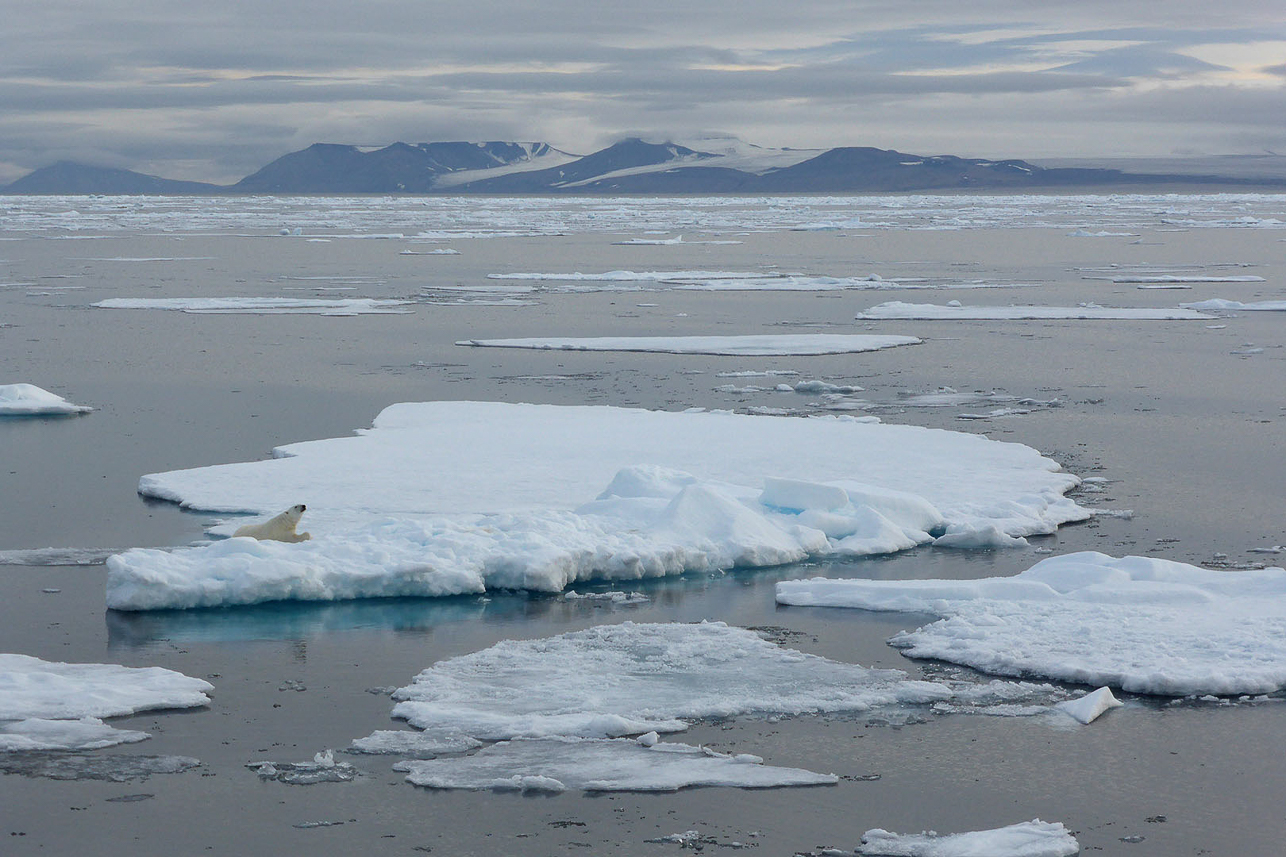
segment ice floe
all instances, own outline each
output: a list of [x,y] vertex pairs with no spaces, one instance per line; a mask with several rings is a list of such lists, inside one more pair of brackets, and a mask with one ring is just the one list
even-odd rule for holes
[[150,737],[149,733],[111,727],[98,718],[85,717],[77,719],[57,719],[31,718],[10,722],[0,721],[0,752],[16,752],[46,750],[85,751],[145,740]]
[[156,309],[180,311],[197,314],[229,314],[233,313],[274,314],[290,313],[296,314],[340,315],[345,316],[361,314],[405,314],[413,310],[397,308],[411,303],[405,300],[361,298],[344,299],[249,297],[226,297],[222,298],[114,298],[92,303],[94,307],[112,309]]
[[544,337],[501,339],[474,339],[458,341],[457,345],[484,347],[498,347],[546,350],[588,351],[619,351],[740,356],[779,356],[816,355],[873,351],[904,345],[920,344],[922,340],[911,336],[856,334],[788,334],[781,335],[580,337]]
[[210,683],[161,668],[131,668],[108,664],[71,664],[45,661],[25,655],[0,653],[0,751],[51,750],[86,750],[147,739],[147,733],[115,729],[97,718],[123,716],[146,710],[199,707],[210,703],[207,693],[214,689]]
[[996,829],[943,835],[932,831],[916,834],[895,834],[879,828],[866,831],[856,853],[865,857],[1072,857],[1080,852],[1080,845],[1063,824],[1034,820]]
[[[303,500],[308,505],[312,540],[296,544],[233,538],[177,550],[134,549],[108,559],[107,605],[132,610],[399,595],[450,595],[503,587],[559,591],[582,579],[632,580],[687,572],[782,564],[820,555],[869,555],[906,549],[946,534],[1002,532],[1013,538],[1052,531],[1092,514],[1063,495],[1080,481],[1029,447],[957,432],[880,424],[844,416],[798,419],[704,411],[666,412],[622,408],[433,401],[389,406],[358,436],[293,444],[274,450],[274,459],[147,475],[140,480],[140,493],[204,510],[272,515]],[[232,521],[220,530],[230,534],[244,521]]]
[[868,713],[879,708],[950,706],[945,711],[1033,714],[1046,711],[1064,692],[1047,684],[911,680],[900,670],[871,669],[785,648],[752,631],[716,622],[652,624],[624,622],[533,640],[500,642],[483,650],[437,662],[395,693],[392,716],[406,720],[422,732],[379,732],[353,743],[353,751],[436,755],[466,752],[478,741],[503,741],[468,757],[399,764],[412,783],[440,788],[548,790],[668,790],[694,785],[761,787],[834,783],[834,775],[763,766],[756,756],[730,756],[687,745],[661,742],[658,734],[684,731],[693,721],[739,717],[769,718],[828,713]]
[[1198,302],[1182,303],[1182,307],[1194,310],[1222,312],[1231,311],[1286,311],[1286,300],[1272,300],[1253,302],[1242,302],[1224,299],[1211,299]]
[[1261,694],[1286,689],[1286,569],[1274,568],[1229,571],[1205,569],[1169,560],[1132,556],[1116,559],[1094,551],[1047,558],[1014,577],[973,580],[868,581],[812,579],[778,583],[778,603],[931,613],[944,617],[935,623],[894,636],[889,642],[912,657],[941,659],[997,675],[1046,678],[1141,693],[1171,696]]
[[1083,279],[1107,281],[1120,284],[1178,284],[1201,283],[1241,283],[1264,282],[1265,278],[1255,275],[1214,275],[1180,274],[1147,275],[1135,274],[1112,274],[1106,275],[1083,276]]
[[261,780],[272,780],[292,785],[310,785],[326,782],[348,782],[357,778],[361,773],[355,766],[346,762],[335,762],[333,750],[326,750],[315,754],[312,762],[290,762],[255,761],[245,765],[257,773]]
[[393,768],[406,772],[409,783],[430,788],[535,792],[561,792],[572,788],[590,791],[670,791],[697,786],[723,786],[745,788],[764,788],[836,784],[839,777],[795,768],[767,766],[760,757],[747,754],[724,754],[705,748],[679,743],[659,743],[627,739],[558,738],[520,739],[498,743],[465,758],[400,762]]
[[1043,306],[962,306],[954,303],[946,305],[920,304],[893,301],[874,306],[856,315],[859,320],[1013,320],[1061,319],[1076,320],[1101,319],[1140,320],[1198,320],[1214,318],[1187,304],[1178,309],[1155,308],[1114,308],[1088,303],[1073,307]]
[[90,407],[71,403],[62,397],[29,383],[17,383],[15,384],[0,385],[0,417],[12,416],[67,415],[88,413],[94,409]]
[[1122,706],[1121,702],[1113,695],[1109,687],[1102,687],[1077,699],[1064,701],[1056,705],[1055,709],[1068,715],[1083,724],[1089,724],[1111,709]]

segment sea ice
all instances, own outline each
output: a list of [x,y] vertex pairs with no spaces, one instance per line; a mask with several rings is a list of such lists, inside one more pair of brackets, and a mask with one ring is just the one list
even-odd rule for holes
[[[450,595],[503,587],[558,591],[585,579],[629,579],[787,563],[818,555],[887,553],[929,542],[937,535],[1001,532],[1013,538],[1048,532],[1092,513],[1062,495],[1080,481],[1029,447],[956,432],[874,423],[847,417],[800,419],[699,411],[675,413],[606,407],[439,402],[391,405],[359,436],[294,444],[276,449],[273,459],[143,476],[140,493],[211,511],[274,514],[301,501],[308,504],[313,539],[296,545],[237,538],[171,551],[138,548],[108,559],[107,605],[130,610],[399,595]],[[776,501],[773,479],[809,484],[788,509]],[[222,526],[230,534],[241,521]]]
[[29,383],[0,385],[0,416],[61,415],[80,414],[90,412],[94,408],[74,404],[55,394]]
[[1079,843],[1061,823],[1050,823],[1034,820],[991,830],[941,835],[931,831],[919,834],[895,834],[879,828],[865,832],[856,853],[865,857],[1070,857],[1080,852]]
[[200,707],[210,703],[207,693],[214,688],[208,682],[158,667],[133,668],[110,664],[72,664],[46,661],[25,655],[0,653],[0,720],[20,720],[31,718],[73,720],[89,717],[115,717],[156,709]]
[[1085,304],[1075,307],[1037,306],[974,306],[918,304],[893,301],[874,306],[855,316],[860,320],[1019,320],[1054,319],[1077,320],[1100,319],[1139,320],[1197,320],[1214,318],[1200,312],[1187,303],[1178,309],[1152,308],[1116,308]]
[[1264,282],[1265,278],[1255,275],[1226,275],[1167,274],[1161,275],[1119,274],[1112,275],[1086,276],[1082,279],[1107,281],[1120,284],[1158,284],[1217,283],[1237,283]]
[[408,313],[412,310],[395,308],[411,302],[403,300],[386,300],[366,298],[340,299],[251,297],[226,297],[222,298],[114,298],[93,303],[94,307],[114,309],[152,309],[175,310],[198,314],[249,313],[253,314],[296,313],[330,315],[383,314]]
[[1044,678],[1165,696],[1263,694],[1286,688],[1286,569],[1210,570],[1168,560],[1133,556],[1117,559],[1094,551],[1047,558],[1014,577],[973,580],[801,580],[777,583],[777,602],[786,604],[934,613],[945,618],[916,630],[898,633],[889,642],[912,657],[941,659],[999,675]]
[[1109,687],[1102,687],[1077,699],[1065,701],[1057,704],[1054,709],[1064,712],[1081,723],[1087,725],[1112,708],[1120,707],[1122,703],[1116,699]]
[[62,750],[79,751],[99,749],[124,743],[132,743],[148,739],[150,735],[145,732],[117,729],[92,716],[78,719],[54,719],[32,718],[11,722],[0,721],[0,752],[9,752],[47,750]]
[[746,754],[733,755],[680,743],[655,743],[626,739],[557,738],[519,739],[498,743],[462,759],[399,762],[394,769],[408,772],[407,781],[430,788],[538,792],[560,792],[571,788],[592,791],[671,791],[694,786],[720,786],[755,788],[837,784],[837,776],[799,769],[763,765],[762,758]]
[[657,352],[661,353],[741,356],[777,356],[814,355],[867,352],[904,345],[921,344],[921,339],[909,336],[854,334],[797,334],[791,335],[674,336],[570,337],[543,337],[457,341],[457,345],[488,347],[522,348],[540,350]]
[[1227,299],[1212,299],[1204,301],[1180,304],[1185,308],[1202,311],[1286,311],[1286,300],[1271,300],[1246,303]]
[[520,738],[579,737],[604,738],[685,731],[693,720],[742,716],[772,716],[869,711],[875,707],[923,705],[951,701],[973,709],[1023,699],[1045,700],[1057,692],[1048,685],[952,683],[909,680],[903,671],[866,668],[784,648],[751,631],[716,622],[651,624],[625,622],[534,640],[500,642],[486,649],[435,663],[394,694],[393,716],[408,721],[430,738],[467,736],[486,741]]

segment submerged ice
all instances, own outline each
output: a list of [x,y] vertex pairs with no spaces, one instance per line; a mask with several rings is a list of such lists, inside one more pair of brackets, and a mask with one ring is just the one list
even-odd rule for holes
[[[942,620],[895,636],[889,642],[912,657],[946,660],[996,675],[1044,678],[1166,696],[1264,694],[1286,689],[1286,568],[1219,571],[1162,559],[1131,556],[1118,559],[1093,551],[1047,558],[1014,577],[973,580],[924,580],[892,581],[812,579],[778,583],[776,600],[783,604],[843,607],[939,614]],[[1115,702],[1105,693],[1069,709],[1068,713],[1086,723]]]
[[355,437],[297,443],[274,450],[275,459],[147,475],[139,492],[203,510],[271,515],[302,501],[308,505],[312,540],[294,545],[237,538],[172,551],[135,549],[108,559],[108,606],[131,610],[401,595],[440,596],[506,588],[558,591],[585,579],[630,579],[788,563],[819,555],[869,555],[903,550],[944,536],[943,545],[989,544],[1053,530],[1091,514],[1062,495],[1080,481],[1029,447],[966,434],[837,417],[798,419],[699,411],[675,413],[606,407],[439,402],[392,405]]

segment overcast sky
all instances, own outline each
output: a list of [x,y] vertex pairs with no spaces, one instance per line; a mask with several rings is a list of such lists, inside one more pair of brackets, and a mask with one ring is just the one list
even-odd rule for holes
[[1286,152],[1286,5],[1277,0],[1067,0],[1057,3],[1016,0],[645,0],[582,2],[575,0],[284,0],[4,0],[0,40],[0,183],[63,158],[172,177],[231,182],[286,153],[319,141],[372,145],[443,140],[542,140],[570,152],[587,153],[626,136],[685,139],[702,134],[729,134],[763,146],[821,147],[867,145],[913,153],[1025,158]]

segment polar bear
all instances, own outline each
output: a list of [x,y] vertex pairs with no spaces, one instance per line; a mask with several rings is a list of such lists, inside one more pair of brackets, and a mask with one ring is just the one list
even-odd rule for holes
[[271,519],[261,523],[242,526],[234,532],[233,537],[250,537],[261,540],[272,540],[295,543],[311,539],[309,532],[296,533],[296,527],[307,507],[303,504],[297,504]]

